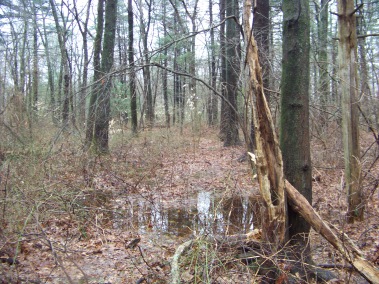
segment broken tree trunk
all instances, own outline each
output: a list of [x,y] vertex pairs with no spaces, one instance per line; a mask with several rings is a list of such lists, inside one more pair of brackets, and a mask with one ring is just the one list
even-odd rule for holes
[[309,203],[304,196],[299,193],[287,180],[285,183],[285,187],[291,207],[305,219],[312,227],[316,232],[320,234],[337,249],[354,268],[367,280],[371,283],[379,283],[379,270],[371,263],[364,258],[363,254],[355,244],[343,233],[338,237],[334,232],[322,219]]
[[308,202],[305,197],[298,192],[289,182],[284,180],[282,157],[277,137],[274,130],[274,126],[264,93],[261,70],[258,59],[258,50],[250,26],[251,1],[246,0],[244,7],[244,34],[247,48],[246,53],[246,60],[250,73],[251,86],[255,96],[255,103],[250,92],[251,105],[253,109],[253,116],[256,129],[256,144],[257,148],[256,153],[257,158],[256,162],[261,195],[265,203],[268,223],[262,225],[262,231],[263,239],[274,244],[276,247],[284,241],[286,236],[285,232],[286,228],[286,197],[283,191],[286,191],[291,207],[303,217],[310,225],[336,248],[354,267],[363,277],[372,283],[379,283],[379,270],[371,263],[365,259],[362,252],[348,239],[346,235],[342,234],[340,239],[332,230],[321,218]]
[[[244,34],[247,48],[246,53],[246,63],[249,67],[251,90],[249,95],[252,109],[256,135],[256,160],[258,177],[260,188],[260,192],[265,203],[265,221],[262,225],[262,238],[277,247],[284,243],[286,239],[286,200],[284,190],[283,162],[278,140],[275,133],[275,128],[267,102],[264,93],[261,69],[258,58],[258,48],[250,27],[251,1],[246,0],[244,8]],[[255,96],[255,105],[253,101],[253,92]]]

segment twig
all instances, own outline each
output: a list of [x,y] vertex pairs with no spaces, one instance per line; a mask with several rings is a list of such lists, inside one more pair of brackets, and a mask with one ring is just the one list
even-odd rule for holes
[[336,264],[319,264],[316,266],[323,268],[324,268],[333,269],[331,268],[339,269],[354,270],[354,267],[352,265]]
[[11,129],[12,128],[8,125],[3,121],[2,120],[2,124],[16,139],[17,140],[24,146],[25,146],[25,143],[19,135]]
[[153,268],[149,265],[145,259],[143,254],[142,251],[141,247],[138,245],[137,246],[138,248],[141,256],[145,264],[151,269]]
[[[4,190],[4,196],[3,213],[3,224],[5,225],[6,212],[7,196],[7,188],[8,182],[10,171],[10,166],[8,163],[7,171],[7,175],[5,181],[4,188],[3,192]],[[0,182],[1,184],[1,180]]]
[[48,245],[51,250],[54,257],[55,263],[57,266],[61,267],[61,268],[66,276],[70,284],[74,284],[75,283],[70,276],[66,270],[62,262],[56,252],[52,243],[48,237],[47,236],[44,230],[40,224],[38,223],[39,226],[41,230],[45,240],[47,241]]

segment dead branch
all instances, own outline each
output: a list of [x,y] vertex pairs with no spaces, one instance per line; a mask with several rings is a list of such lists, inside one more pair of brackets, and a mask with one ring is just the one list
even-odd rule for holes
[[379,283],[379,270],[372,263],[365,259],[364,255],[354,243],[350,240],[346,234],[340,234],[339,238],[330,227],[322,219],[309,203],[304,196],[299,193],[287,180],[285,186],[289,201],[293,210],[300,214],[312,227],[317,232],[320,234],[338,250],[344,257],[365,279],[371,283]]
[[171,283],[175,284],[179,284],[181,282],[180,279],[180,259],[183,254],[192,246],[193,241],[191,240],[188,241],[182,244],[177,248],[175,253],[172,259],[171,264]]
[[[285,226],[286,211],[284,207],[280,207],[285,200],[282,193],[283,185],[283,166],[281,152],[279,148],[270,113],[264,94],[260,64],[259,63],[257,46],[250,28],[251,1],[246,0],[244,7],[244,17],[245,21],[244,26],[247,51],[246,63],[249,68],[252,85],[256,97],[255,104],[252,103],[254,117],[254,121],[256,126],[257,162],[260,190],[269,214],[269,222],[272,222],[278,226]],[[288,181],[284,181],[284,188],[291,206],[299,214],[319,233],[334,246],[363,277],[372,283],[379,283],[379,270],[371,263],[364,258],[363,254],[346,235],[342,234],[340,239],[332,230],[321,218],[308,202],[305,197],[298,192]],[[282,234],[281,230],[275,230],[271,228],[271,234]],[[277,199],[275,203],[272,200]],[[262,232],[265,233],[265,227]]]

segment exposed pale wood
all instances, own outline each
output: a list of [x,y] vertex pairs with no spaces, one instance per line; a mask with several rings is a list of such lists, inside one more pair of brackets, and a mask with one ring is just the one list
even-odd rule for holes
[[[272,241],[276,243],[285,239],[285,218],[286,214],[284,190],[286,190],[287,196],[293,209],[297,212],[319,233],[333,245],[362,276],[372,283],[379,283],[379,270],[371,263],[365,259],[362,252],[342,233],[342,241],[327,224],[322,219],[309,203],[304,196],[299,193],[287,180],[284,183],[282,158],[269,109],[264,95],[261,71],[259,64],[257,46],[251,31],[250,25],[251,1],[246,0],[244,7],[244,34],[247,47],[246,54],[246,63],[249,67],[250,75],[255,101],[251,98],[256,128],[257,160],[257,168],[261,194],[265,202],[268,214],[268,226],[263,226],[263,238]],[[274,239],[267,234],[273,234],[278,239]]]
[[192,246],[193,240],[190,240],[182,244],[177,248],[175,253],[172,259],[171,264],[171,283],[175,284],[179,284],[181,282],[180,279],[180,259],[183,254]]
[[285,187],[291,207],[303,217],[312,227],[315,231],[319,233],[338,250],[353,267],[367,280],[371,283],[379,283],[379,269],[372,264],[372,263],[365,259],[363,254],[355,244],[344,234],[340,234],[339,238],[329,225],[325,223],[319,215],[308,202],[305,197],[298,192],[287,180],[285,183]]
[[[247,0],[244,6],[244,33],[246,45],[246,63],[249,69],[251,88],[250,96],[251,106],[253,110],[253,117],[256,130],[256,150],[258,179],[260,186],[260,191],[264,201],[266,214],[262,229],[263,239],[273,244],[277,245],[281,244],[285,241],[286,223],[286,201],[284,191],[284,182],[282,157],[272,118],[264,93],[261,69],[258,58],[258,48],[250,27],[251,1]],[[255,101],[252,97],[254,93]]]

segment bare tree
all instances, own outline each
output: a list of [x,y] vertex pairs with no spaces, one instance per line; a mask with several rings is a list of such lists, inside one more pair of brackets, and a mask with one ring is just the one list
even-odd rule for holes
[[101,66],[100,61],[101,55],[102,41],[104,26],[104,0],[98,0],[97,13],[97,21],[96,34],[94,42],[94,53],[93,57],[94,75],[94,82],[90,99],[89,106],[87,121],[86,126],[86,137],[85,146],[87,149],[92,145],[94,132],[94,127],[95,123],[97,102],[99,94],[100,86],[101,72],[100,70]]
[[[216,68],[216,55],[215,36],[215,32],[213,28],[211,28],[210,33],[210,56],[209,54],[210,60],[209,68],[210,78],[210,84],[214,90],[216,88],[217,79]],[[211,89],[207,101],[207,121],[209,126],[213,126],[217,124],[218,110],[218,98]],[[212,27],[214,23],[213,18],[213,1],[209,0],[209,16],[210,26]]]
[[71,79],[70,69],[69,66],[68,53],[66,45],[66,33],[65,28],[60,25],[55,1],[53,0],[49,0],[52,11],[57,32],[58,42],[60,47],[61,57],[61,65],[63,69],[63,73],[62,78],[64,82],[63,93],[64,99],[63,97],[62,118],[63,127],[65,128],[68,126],[69,114],[70,89]]

